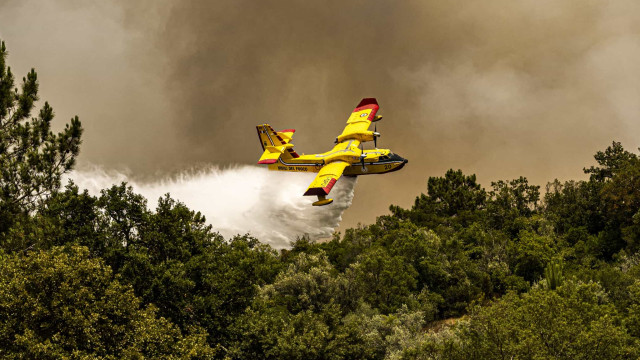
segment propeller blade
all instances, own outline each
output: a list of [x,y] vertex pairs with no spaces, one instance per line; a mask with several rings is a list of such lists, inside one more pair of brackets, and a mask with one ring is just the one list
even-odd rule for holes
[[[373,138],[374,142],[374,146],[377,150],[377,136],[375,136]],[[377,133],[377,124],[374,124],[374,133]]]

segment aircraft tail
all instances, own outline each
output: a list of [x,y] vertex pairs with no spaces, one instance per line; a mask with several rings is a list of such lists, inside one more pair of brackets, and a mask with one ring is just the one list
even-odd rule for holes
[[268,124],[256,126],[261,144],[264,151],[257,164],[274,164],[281,156],[285,159],[296,158],[300,156],[293,150],[293,146],[290,142],[295,131],[294,129],[289,129],[278,132],[274,131],[272,127]]

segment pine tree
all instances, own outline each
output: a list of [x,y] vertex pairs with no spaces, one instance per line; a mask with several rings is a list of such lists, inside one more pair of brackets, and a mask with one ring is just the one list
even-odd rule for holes
[[32,69],[23,79],[20,90],[15,86],[14,77],[6,62],[8,53],[4,42],[0,42],[0,236],[4,233],[18,215],[32,211],[37,204],[38,200],[60,187],[61,176],[72,169],[79,151],[81,141],[82,127],[77,116],[71,119],[62,132],[55,134],[51,131],[51,122],[54,117],[54,111],[46,101],[36,117],[30,117],[38,98],[38,84],[36,72]]

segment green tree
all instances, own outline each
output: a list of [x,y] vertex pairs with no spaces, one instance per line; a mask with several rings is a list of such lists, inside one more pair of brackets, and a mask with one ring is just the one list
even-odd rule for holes
[[[413,274],[410,287],[399,292],[395,292],[400,300],[391,308],[385,308],[384,312],[392,311],[404,302],[412,306],[417,305],[425,313],[425,320],[430,321],[436,316],[453,316],[464,312],[470,301],[481,298],[484,293],[492,297],[493,291],[489,271],[483,271],[480,265],[495,270],[504,267],[505,271],[496,271],[502,281],[509,285],[498,284],[500,288],[519,288],[526,287],[524,280],[509,273],[506,251],[504,245],[507,241],[503,234],[499,234],[499,239],[485,237],[474,230],[439,236],[435,232],[424,227],[420,227],[407,220],[395,221],[390,217],[383,216],[378,218],[375,224],[357,229],[348,229],[342,239],[335,237],[332,241],[320,244],[321,249],[325,249],[331,262],[341,271],[349,269],[347,273],[354,276],[354,269],[363,258],[371,255],[374,250],[384,254],[382,263],[387,264],[390,257],[401,272],[407,270],[404,276]],[[371,301],[378,296],[368,292],[373,289],[381,294],[387,290],[375,288],[376,281],[364,280],[361,283],[369,282],[362,294]],[[479,229],[481,224],[475,223],[471,228]],[[390,271],[385,276],[393,277],[397,275]],[[369,276],[376,275],[373,271]],[[495,265],[495,260],[501,263]],[[371,305],[377,306],[377,301]]]
[[229,351],[230,358],[247,359],[328,359],[361,358],[363,349],[357,331],[342,328],[341,320],[348,308],[354,308],[353,303],[358,301],[354,294],[353,284],[345,277],[339,275],[322,252],[314,255],[300,253],[276,279],[273,283],[262,287],[251,305],[234,325],[237,341]]
[[532,231],[524,230],[519,233],[517,238],[514,242],[510,243],[508,249],[510,256],[510,264],[515,274],[521,276],[526,280],[530,282],[538,280],[543,276],[546,264],[550,262],[556,250],[555,242],[551,234],[541,234]]
[[48,249],[53,246],[70,245],[87,246],[92,256],[103,258],[124,284],[131,285],[144,304],[154,304],[160,315],[167,318],[184,330],[195,324],[207,329],[209,342],[213,345],[227,346],[231,336],[229,326],[252,301],[259,286],[272,282],[281,267],[277,254],[273,249],[248,236],[237,236],[228,241],[213,231],[202,215],[167,196],[160,198],[155,212],[147,209],[147,201],[124,183],[102,191],[99,197],[79,192],[77,186],[69,184],[64,191],[56,191],[45,202],[28,226],[13,232],[13,236],[19,236],[35,248]]
[[439,225],[456,224],[466,225],[476,220],[478,211],[484,209],[487,195],[485,191],[476,181],[476,175],[465,176],[460,170],[449,169],[443,177],[429,177],[428,182],[428,190],[426,195],[422,194],[416,198],[414,205],[409,211],[392,205],[391,210],[394,215],[402,219],[407,219],[418,225],[435,228]]
[[480,222],[477,222],[457,232],[456,236],[464,245],[464,254],[458,253],[456,263],[463,267],[469,280],[462,282],[475,286],[481,286],[485,296],[490,297],[505,294],[509,289],[521,292],[528,289],[529,283],[520,276],[516,275],[511,264],[511,255],[509,251],[514,242],[509,234]]
[[476,175],[465,176],[461,170],[453,171],[455,170],[449,169],[443,178],[433,177],[429,178],[428,185],[428,192],[429,196],[437,205],[437,212],[441,215],[451,216],[458,214],[463,211],[474,211],[483,208],[486,198],[486,194],[484,190],[476,181]]
[[604,229],[605,225],[604,213],[600,196],[602,187],[602,183],[591,181],[569,181],[562,183],[557,180],[546,185],[546,192],[544,199],[544,212],[546,217],[554,223],[558,233],[564,235],[572,229],[583,227],[590,234],[595,235]]
[[107,229],[109,251],[104,256],[122,277],[122,281],[132,285],[136,293],[145,303],[157,306],[161,315],[168,318],[183,329],[187,329],[191,324],[197,324],[208,331],[210,344],[228,345],[230,338],[229,326],[245,309],[251,302],[259,286],[273,281],[280,268],[276,253],[268,246],[260,243],[257,239],[246,236],[239,236],[227,241],[208,225],[204,216],[167,196],[160,198],[155,212],[145,210],[145,200],[122,185],[103,192],[98,202],[107,216],[100,228]]
[[51,131],[51,123],[54,117],[53,110],[46,101],[36,117],[30,117],[38,97],[38,84],[36,72],[32,69],[23,80],[20,90],[15,88],[14,77],[6,62],[8,53],[4,42],[0,42],[0,237],[16,221],[16,217],[34,210],[38,200],[60,187],[61,176],[73,168],[81,140],[82,126],[76,115],[61,133],[55,134]]
[[519,217],[530,217],[537,209],[539,198],[540,200],[539,186],[535,185],[529,185],[528,180],[524,177],[521,177],[507,182],[502,180],[490,183],[493,189],[488,193],[487,212],[492,225],[496,228],[505,230],[516,234],[518,229],[514,229],[514,221]]
[[615,174],[602,188],[601,195],[608,222],[607,231],[611,234],[609,237],[612,241],[605,245],[607,253],[612,254],[625,247],[629,247],[631,251],[637,251],[640,247],[640,190],[640,159],[635,157],[628,160],[625,165],[620,165]]
[[415,269],[400,256],[390,256],[381,248],[375,248],[360,255],[356,263],[351,266],[347,273],[352,273],[355,280],[365,301],[384,313],[394,312],[404,304],[415,302],[411,295],[417,284],[416,278],[418,274]]
[[355,262],[359,255],[371,247],[376,243],[378,237],[373,232],[371,226],[347,229],[346,228],[344,236],[340,238],[339,234],[335,234],[331,241],[319,245],[326,253],[330,261],[338,270],[343,271],[348,268],[351,264]]
[[[76,244],[88,247],[93,256],[105,257],[108,245],[107,232],[103,230],[103,221],[105,214],[101,211],[101,207],[96,197],[90,195],[87,190],[80,192],[78,187],[71,180],[63,190],[55,191],[47,198],[32,219],[31,230],[21,235],[25,237],[22,242],[31,246],[47,250],[53,246],[62,246],[68,244]],[[19,235],[14,232],[14,236]]]
[[628,294],[631,301],[627,309],[627,315],[625,318],[625,324],[630,334],[636,338],[640,339],[640,279],[635,279],[634,283],[627,287]]
[[377,314],[364,304],[356,311],[347,315],[343,321],[345,329],[349,329],[362,340],[362,348],[359,359],[398,359],[404,349],[418,346],[423,340],[425,336],[424,327],[424,314],[420,311],[410,311],[405,305],[396,312],[388,315]]
[[608,299],[602,287],[595,283],[569,282],[552,291],[535,288],[528,293],[519,296],[512,293],[488,307],[478,308],[473,314],[468,326],[462,327],[460,334],[464,345],[463,353],[469,358],[502,359],[516,358],[529,359],[547,358],[562,359],[614,359],[635,358],[639,355],[633,345],[633,341],[622,324],[622,318]]
[[214,354],[205,342],[206,334],[194,328],[191,335],[184,336],[176,326],[163,318],[157,318],[154,305],[143,307],[131,288],[114,279],[110,268],[101,261],[90,257],[87,249],[83,247],[60,248],[56,247],[48,251],[32,252],[26,255],[0,255],[0,358],[29,358],[46,359],[71,358],[137,359],[142,357],[159,358],[206,358]]
[[589,168],[584,168],[585,173],[590,175],[590,180],[593,181],[602,182],[612,178],[631,161],[638,160],[638,156],[625,150],[620,142],[614,142],[604,151],[598,151],[594,156],[599,166],[592,166]]

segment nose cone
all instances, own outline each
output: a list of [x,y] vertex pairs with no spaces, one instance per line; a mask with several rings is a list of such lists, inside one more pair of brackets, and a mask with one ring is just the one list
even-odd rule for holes
[[395,154],[391,155],[391,160],[396,161],[400,161],[404,164],[408,163],[408,160],[394,153]]
[[396,154],[392,154],[389,159],[395,162],[395,165],[391,171],[397,171],[403,168],[408,162],[408,160]]

